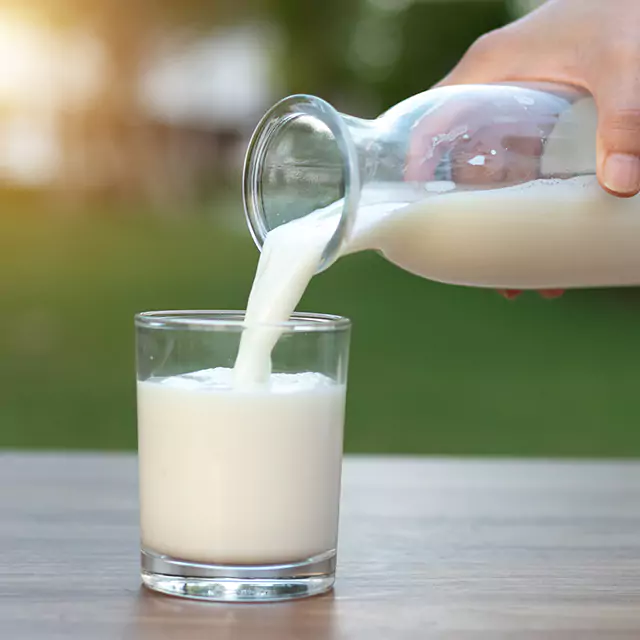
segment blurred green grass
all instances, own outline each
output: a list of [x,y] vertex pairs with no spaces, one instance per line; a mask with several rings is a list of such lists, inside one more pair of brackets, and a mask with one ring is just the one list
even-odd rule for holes
[[[347,257],[311,283],[300,309],[348,315],[354,322],[346,445],[348,451],[556,456],[637,456],[640,452],[637,393],[640,355],[637,294],[633,291],[573,292],[553,304],[529,294],[515,304],[503,300],[493,292],[444,286],[416,278],[388,264],[374,253]],[[0,447],[121,449],[135,447],[133,314],[141,310],[179,308],[244,308],[258,254],[244,227],[239,202],[226,199],[204,210],[170,218],[127,209],[79,211],[72,215],[58,214],[45,202],[4,206],[0,222],[0,364],[2,376],[0,412]]]

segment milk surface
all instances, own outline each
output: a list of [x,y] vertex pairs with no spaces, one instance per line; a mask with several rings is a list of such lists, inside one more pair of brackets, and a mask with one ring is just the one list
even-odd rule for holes
[[266,564],[303,560],[336,548],[341,466],[345,397],[346,388],[317,373],[273,374],[266,387],[244,391],[233,387],[231,369],[214,369],[175,377],[154,379],[138,383],[138,420],[142,542],[145,549],[179,559],[220,564]]

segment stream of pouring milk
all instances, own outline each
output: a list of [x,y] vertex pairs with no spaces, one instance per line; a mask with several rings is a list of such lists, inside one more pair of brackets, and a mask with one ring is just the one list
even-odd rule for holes
[[[523,289],[564,288],[633,285],[640,284],[640,198],[620,199],[603,192],[593,174],[565,180],[538,179],[521,185],[490,190],[437,193],[409,203],[387,197],[387,203],[370,205],[361,204],[353,231],[341,255],[368,249],[379,249],[387,259],[406,270],[432,280],[470,286]],[[248,303],[246,321],[249,329],[244,333],[235,367],[235,381],[238,386],[258,385],[269,381],[270,355],[280,333],[277,328],[267,329],[250,325],[282,323],[290,317],[319,265],[323,250],[332,234],[342,203],[338,203],[275,229],[266,238]]]

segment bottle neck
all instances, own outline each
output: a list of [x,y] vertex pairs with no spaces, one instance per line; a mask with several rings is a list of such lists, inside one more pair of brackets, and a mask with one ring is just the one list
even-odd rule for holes
[[371,141],[366,134],[368,121],[343,116],[324,100],[313,96],[299,95],[287,98],[276,104],[263,118],[254,132],[246,155],[243,180],[243,192],[246,217],[253,237],[260,250],[268,232],[277,227],[341,201],[341,213],[336,219],[334,232],[324,251],[319,269],[324,270],[339,257],[353,227],[360,199],[363,170],[371,159],[370,151]]

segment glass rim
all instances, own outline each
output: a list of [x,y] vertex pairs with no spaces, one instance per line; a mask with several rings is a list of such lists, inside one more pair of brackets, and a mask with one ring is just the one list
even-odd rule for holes
[[277,323],[262,322],[246,324],[244,310],[163,310],[142,312],[135,315],[135,326],[154,329],[186,329],[193,328],[212,331],[237,330],[258,327],[276,329],[286,332],[334,332],[347,330],[351,328],[351,320],[345,317],[336,315],[307,312],[294,312],[288,321]]

